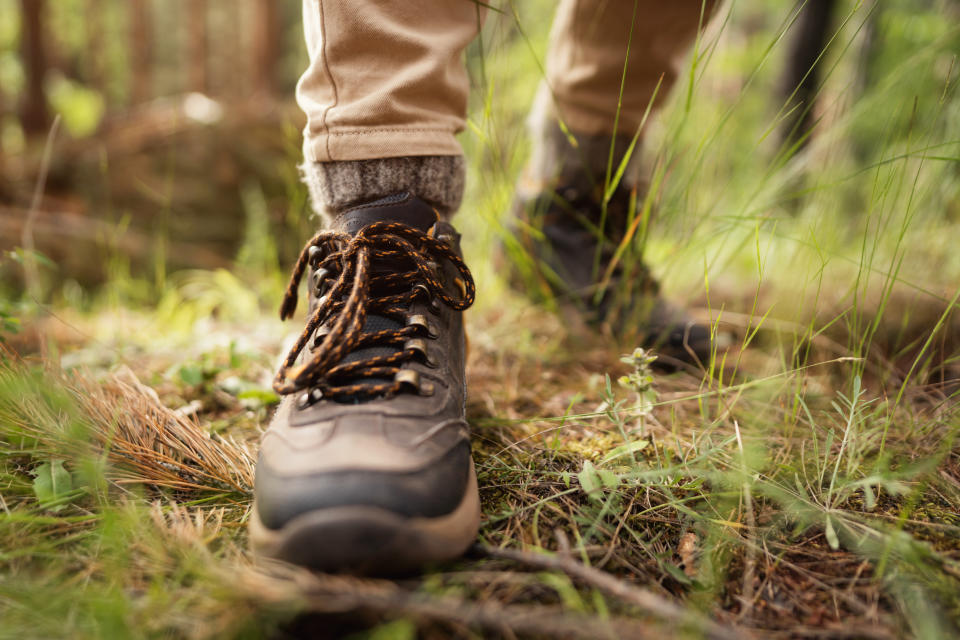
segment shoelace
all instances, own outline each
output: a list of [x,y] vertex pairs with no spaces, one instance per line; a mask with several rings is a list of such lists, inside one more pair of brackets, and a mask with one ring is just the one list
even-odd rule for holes
[[[410,305],[424,295],[429,301],[438,300],[454,310],[465,310],[475,300],[475,285],[467,265],[446,243],[435,237],[436,226],[426,233],[401,223],[379,222],[366,226],[353,236],[343,232],[323,231],[314,236],[301,251],[283,299],[280,315],[286,321],[296,310],[298,286],[308,266],[315,268],[311,284],[321,296],[302,333],[287,355],[274,380],[273,387],[281,395],[305,390],[303,404],[311,404],[321,399],[367,398],[379,395],[388,396],[401,392],[406,387],[418,392],[423,391],[415,371],[401,369],[401,364],[425,356],[424,339],[436,337],[423,316],[409,314]],[[443,260],[453,263],[460,275],[455,281],[461,291],[458,297],[451,296],[445,289],[437,272]],[[366,318],[372,313],[390,318],[405,326],[371,333],[362,333]],[[345,356],[358,349],[372,346],[392,346],[403,348],[390,354],[343,362]],[[373,263],[411,266],[405,271],[371,273]],[[295,362],[321,326],[325,330],[315,336],[312,350],[300,365]],[[389,382],[371,383],[369,379],[393,379]],[[344,385],[337,382],[363,380],[368,381]],[[339,273],[331,287],[326,286]]]

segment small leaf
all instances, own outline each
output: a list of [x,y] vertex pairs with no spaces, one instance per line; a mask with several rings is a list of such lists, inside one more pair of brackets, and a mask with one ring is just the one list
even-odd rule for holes
[[568,471],[565,471],[561,472],[561,478],[567,488],[570,488],[570,483],[571,475]]
[[794,480],[797,491],[801,496],[806,497],[807,493],[799,476],[795,471],[794,476]]
[[637,440],[617,447],[611,450],[605,457],[601,459],[601,464],[610,462],[620,457],[627,455],[631,455],[646,448],[649,444],[649,440],[644,439],[642,440]]
[[178,373],[181,380],[186,384],[192,386],[197,386],[203,383],[204,379],[204,373],[202,367],[196,364],[188,364],[180,367]]
[[619,487],[620,481],[620,477],[611,471],[606,469],[601,469],[597,472],[603,488],[612,489]]
[[35,478],[33,482],[33,490],[42,508],[48,508],[47,505],[51,505],[50,510],[57,511],[63,508],[64,504],[55,504],[72,491],[72,479],[69,472],[64,468],[62,460],[54,459],[39,466],[34,470]]
[[231,339],[229,346],[229,365],[231,369],[239,369],[242,364],[242,357],[237,351],[236,341]]
[[839,550],[839,540],[836,532],[833,526],[832,521],[828,516],[826,520],[825,536],[829,545],[832,550]]
[[270,389],[254,388],[243,391],[236,395],[239,400],[252,400],[256,404],[260,406],[267,406],[279,403],[280,399],[278,395]]
[[590,461],[585,461],[582,469],[578,476],[578,480],[581,486],[589,497],[596,499],[601,487],[601,480],[597,471]]
[[414,640],[417,636],[417,629],[412,621],[405,619],[401,619],[385,623],[378,626],[371,631],[367,637],[371,640]]

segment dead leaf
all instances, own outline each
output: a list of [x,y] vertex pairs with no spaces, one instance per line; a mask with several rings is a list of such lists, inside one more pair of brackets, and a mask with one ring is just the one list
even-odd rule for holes
[[695,578],[697,571],[696,560],[698,537],[694,532],[689,532],[681,536],[678,546],[677,552],[682,562],[684,573],[691,578]]

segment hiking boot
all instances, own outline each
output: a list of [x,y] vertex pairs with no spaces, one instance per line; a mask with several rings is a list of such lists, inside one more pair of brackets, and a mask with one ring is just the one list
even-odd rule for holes
[[405,193],[344,210],[329,229],[313,236],[299,257],[280,312],[287,319],[295,311],[299,279],[310,271],[308,324],[280,367],[273,388],[285,397],[262,440],[256,472],[255,501],[250,527],[251,545],[258,554],[321,570],[345,570],[361,573],[393,573],[460,556],[475,539],[479,523],[479,499],[465,416],[465,338],[461,312],[474,301],[475,289],[470,272],[460,257],[459,234],[423,201]]
[[520,255],[512,260],[510,283],[538,302],[558,302],[567,313],[571,309],[593,326],[606,324],[619,336],[657,352],[660,364],[675,365],[683,363],[704,366],[710,359],[711,336],[709,327],[696,322],[681,308],[670,303],[661,296],[659,284],[643,262],[618,249],[626,236],[632,241],[639,226],[629,215],[631,195],[626,189],[618,188],[611,197],[604,217],[599,195],[584,193],[573,187],[560,187],[554,191],[545,189],[529,199],[518,198],[515,208],[514,251]]

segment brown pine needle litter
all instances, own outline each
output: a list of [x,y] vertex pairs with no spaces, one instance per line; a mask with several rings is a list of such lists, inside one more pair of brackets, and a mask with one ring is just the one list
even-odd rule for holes
[[201,493],[233,492],[246,495],[252,492],[255,455],[243,443],[208,432],[192,418],[173,411],[161,403],[155,391],[140,382],[130,368],[124,367],[98,381],[82,371],[62,371],[51,367],[31,370],[22,360],[0,358],[0,388],[5,391],[0,399],[0,417],[8,431],[36,441],[37,445],[62,458],[91,454],[107,462],[107,478],[118,485],[137,484]]

